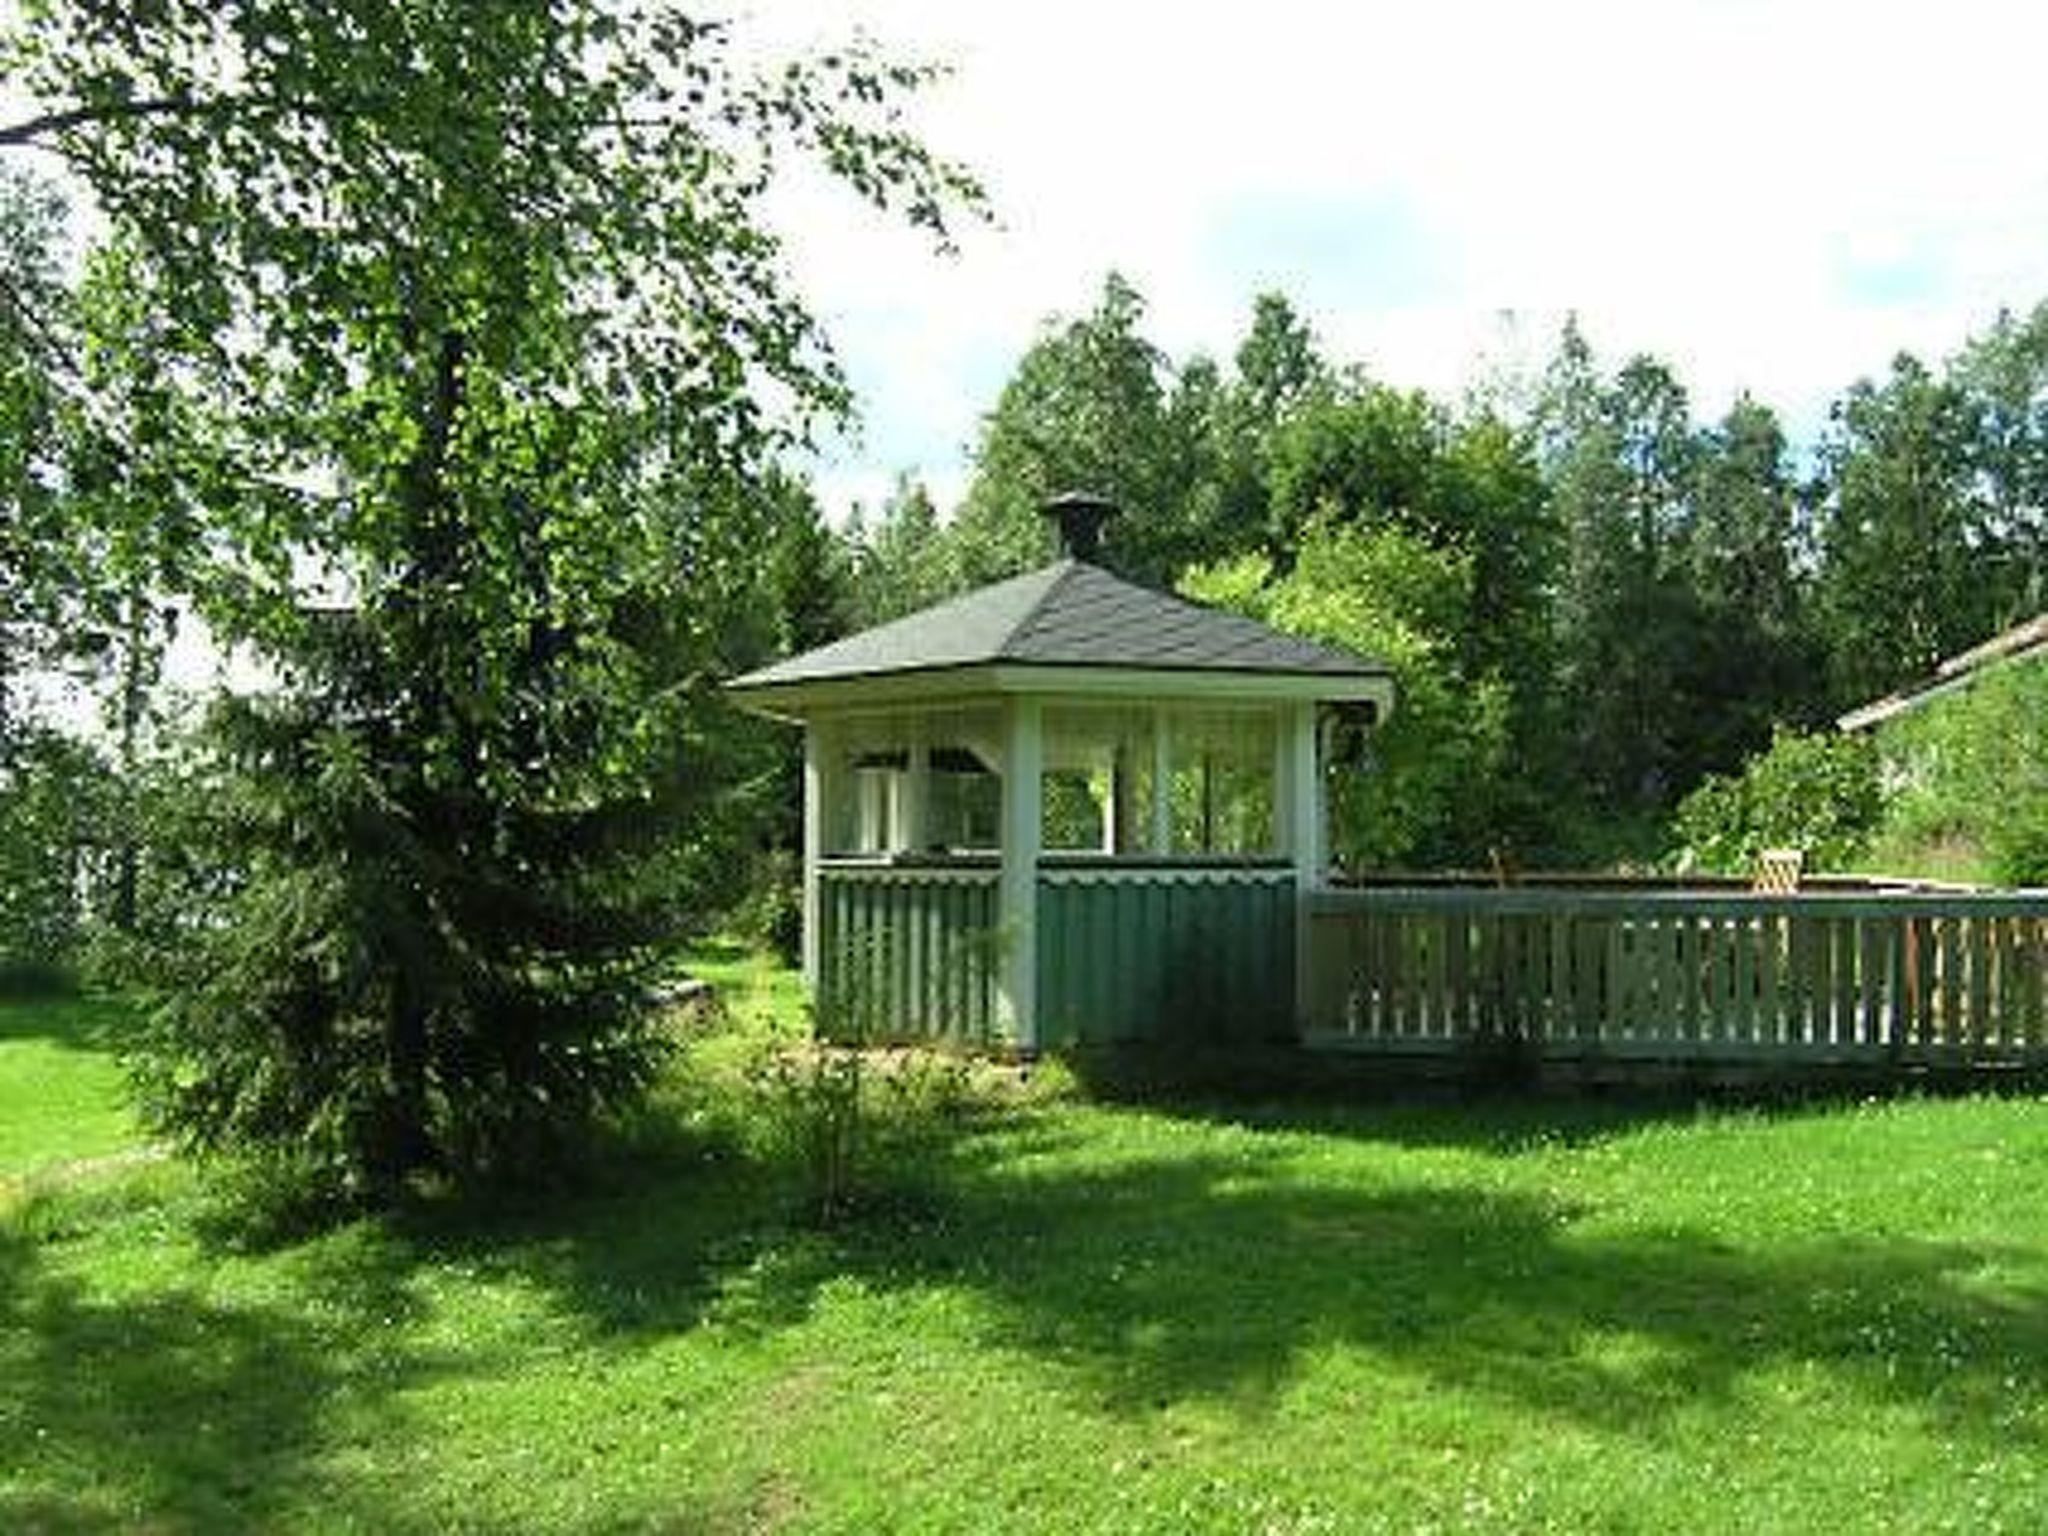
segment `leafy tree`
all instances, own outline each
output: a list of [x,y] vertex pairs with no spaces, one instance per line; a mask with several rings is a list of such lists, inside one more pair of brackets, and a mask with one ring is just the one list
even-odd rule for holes
[[1267,428],[1277,423],[1289,408],[1329,379],[1329,371],[1312,332],[1282,293],[1267,291],[1255,297],[1252,322],[1234,357],[1237,395],[1247,418]]
[[642,985],[669,940],[730,878],[736,754],[713,693],[768,519],[753,488],[773,451],[847,397],[813,320],[786,289],[761,198],[792,150],[813,156],[863,195],[937,231],[973,187],[906,134],[895,105],[923,76],[856,51],[759,75],[739,62],[726,30],[649,1],[511,0],[485,7],[172,0],[137,12],[75,5],[27,10],[4,43],[14,77],[41,98],[39,114],[0,135],[58,151],[94,194],[162,336],[167,375],[211,434],[181,472],[204,517],[206,564],[190,591],[219,633],[264,655],[280,686],[217,710],[219,837],[240,885],[161,1010],[142,1069],[151,1121],[190,1149],[285,1155],[328,1182],[388,1194],[422,1171],[474,1176],[542,1167],[564,1139],[645,1084],[658,1053]]
[[1362,524],[1392,523],[1441,548],[1466,553],[1473,560],[1474,623],[1458,641],[1463,660],[1478,665],[1504,664],[1540,645],[1540,618],[1552,553],[1540,471],[1525,435],[1483,412],[1462,421],[1421,392],[1399,392],[1357,376],[1319,385],[1297,400],[1273,428],[1267,458],[1267,479],[1275,540],[1283,561],[1304,527],[1323,517]]
[[1240,392],[1210,357],[1198,354],[1180,365],[1166,407],[1166,436],[1179,452],[1177,535],[1169,558],[1179,565],[1219,560],[1263,546],[1266,520],[1261,468],[1265,437],[1246,417]]
[[1683,560],[1691,523],[1696,444],[1684,391],[1670,371],[1650,357],[1631,359],[1611,381],[1601,377],[1583,337],[1569,325],[1546,381],[1538,415],[1561,546],[1555,612],[1560,717],[1574,747],[1570,780],[1611,808],[1659,810],[1688,779],[1685,673],[1697,639],[1700,621]]
[[851,561],[852,606],[858,627],[872,626],[930,605],[964,588],[954,541],[942,528],[930,493],[922,483],[907,476],[901,477],[871,526],[857,516],[846,531]]
[[1772,411],[1745,396],[1737,401],[1720,426],[1700,437],[1693,495],[1694,512],[1685,543],[1686,579],[1697,611],[1696,644],[1680,678],[1688,713],[1679,752],[1687,777],[1701,770],[1725,772],[1768,743],[1775,725],[1817,722],[1824,684],[1808,618],[1806,584],[1797,566],[1799,504],[1782,431]]
[[1981,865],[1975,873],[2009,885],[2048,885],[2048,667],[2037,658],[2022,658],[1993,666],[1966,689],[1933,700],[1880,727],[1878,745],[1886,766],[1888,804],[1877,842],[1888,857],[1922,858],[1931,850],[1953,849],[1974,854]]
[[77,378],[62,415],[62,537],[72,573],[66,641],[100,691],[118,789],[112,805],[113,876],[107,916],[123,930],[135,924],[144,828],[139,797],[159,720],[164,659],[180,618],[175,594],[189,591],[202,566],[205,525],[193,484],[217,467],[213,427],[175,380],[177,344],[174,328],[156,305],[133,250],[109,244],[90,252],[75,301],[80,350]]
[[1949,376],[1971,403],[1974,445],[1972,459],[1986,516],[1986,531],[2000,568],[1987,574],[2002,593],[2005,610],[2019,614],[2048,611],[2048,301],[2021,317],[2003,311],[1988,330],[1965,345]]
[[1138,580],[1165,581],[1184,563],[1189,545],[1186,446],[1173,428],[1165,356],[1141,334],[1144,300],[1126,280],[1112,272],[1093,313],[1047,332],[1027,351],[983,426],[973,481],[950,534],[959,586],[966,587],[1029,568],[1051,557],[1055,538],[1039,513],[1048,496],[1076,489],[1107,497],[1119,506],[1121,517],[1111,535],[1117,567]]
[[1844,706],[1882,694],[1931,671],[1940,659],[1988,637],[2007,616],[1990,554],[1989,517],[1972,472],[1977,424],[1969,396],[1910,356],[1900,355],[1885,382],[1859,381],[1835,407],[1822,451],[1824,479],[1818,518],[1822,563],[1817,599],[1828,649],[1835,702]]
[[0,770],[0,993],[25,987],[64,983],[74,975],[86,938],[89,915],[87,901],[104,860],[103,832],[114,784],[105,761],[88,746],[45,728],[21,730]]
[[1400,690],[1396,712],[1376,733],[1369,770],[1344,776],[1331,784],[1333,858],[1351,870],[1481,863],[1500,843],[1514,819],[1508,689],[1497,676],[1462,674],[1457,662],[1457,637],[1470,622],[1473,574],[1471,558],[1434,547],[1413,533],[1390,526],[1363,528],[1334,522],[1313,524],[1300,543],[1294,567],[1282,574],[1261,554],[1189,572],[1182,587],[1194,598],[1255,616],[1285,631],[1332,643],[1388,663]]
[[1455,676],[1505,689],[1505,724],[1526,767],[1519,811],[1511,816],[1498,804],[1486,811],[1490,842],[1529,847],[1549,837],[1542,781],[1555,752],[1547,702],[1551,684],[1547,586],[1556,556],[1543,483],[1527,434],[1486,413],[1462,421],[1420,392],[1399,392],[1356,376],[1321,384],[1297,401],[1272,432],[1267,464],[1273,529],[1283,565],[1310,541],[1302,531],[1323,523],[1403,534],[1457,563],[1465,596],[1457,624],[1434,633]]
[[1228,377],[1205,359],[1193,359],[1181,369],[1172,409],[1181,422],[1178,435],[1201,455],[1191,489],[1192,559],[1214,561],[1266,548],[1284,561],[1289,552],[1274,541],[1270,497],[1273,457],[1284,422],[1333,383],[1333,375],[1311,331],[1283,295],[1270,291],[1256,297],[1251,322],[1233,357],[1233,373]]
[[1296,547],[1309,525],[1325,514],[1349,521],[1398,520],[1419,532],[1442,535],[1435,518],[1434,476],[1447,424],[1443,412],[1422,392],[1398,392],[1355,377],[1313,395],[1276,425],[1270,450],[1268,480],[1273,547],[1281,552]]
[[1682,867],[1736,875],[1751,873],[1766,848],[1801,849],[1812,868],[1841,870],[1858,858],[1870,842],[1883,808],[1876,755],[1865,738],[1780,731],[1766,751],[1749,760],[1738,774],[1709,776],[1677,806],[1672,825]]
[[[8,461],[0,503],[0,760],[17,774],[9,794],[19,807],[43,793],[89,805],[96,856],[110,857],[100,912],[122,927],[133,923],[142,820],[135,802],[173,610],[162,600],[197,535],[164,418],[179,409],[159,326],[131,281],[124,253],[111,245],[89,253],[75,287],[56,268],[64,208],[47,186],[0,170],[0,222],[8,225],[7,270],[0,274],[0,353],[4,353]],[[87,749],[60,750],[17,700],[16,680],[37,671],[102,688],[113,757],[111,774]],[[40,773],[60,776],[47,788],[28,782]],[[62,842],[49,855],[60,862],[74,843]]]
[[[758,590],[742,618],[750,633],[732,652],[736,665],[750,667],[827,643],[854,628],[856,592],[846,545],[827,523],[809,484],[778,469],[764,477],[761,492],[771,523],[756,575]],[[764,732],[735,712],[726,730],[736,749],[747,820],[754,829],[750,866],[729,921],[734,930],[766,943],[794,964],[801,950],[802,742],[787,731]]]
[[8,167],[0,167],[0,765],[27,735],[31,724],[23,691],[29,670],[55,653],[69,596],[80,574],[66,563],[61,501],[62,373],[74,349],[68,300],[58,269],[65,208],[50,185]]

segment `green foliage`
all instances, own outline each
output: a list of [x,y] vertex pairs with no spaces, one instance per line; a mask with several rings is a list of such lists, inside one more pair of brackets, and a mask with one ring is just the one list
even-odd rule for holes
[[1189,596],[1262,619],[1285,631],[1349,648],[1389,664],[1398,688],[1395,714],[1374,733],[1369,769],[1344,772],[1330,783],[1333,858],[1350,870],[1482,861],[1513,820],[1508,688],[1497,676],[1468,674],[1457,665],[1456,642],[1470,617],[1473,561],[1399,529],[1318,524],[1303,536],[1293,570],[1278,576],[1263,555],[1190,572],[1182,585]]
[[1093,313],[1047,332],[1027,351],[989,416],[976,455],[976,477],[951,533],[960,582],[969,586],[1039,565],[1054,554],[1054,535],[1039,512],[1048,497],[1074,489],[1108,497],[1123,514],[1113,533],[1121,568],[1141,579],[1162,580],[1177,568],[1187,460],[1170,414],[1165,357],[1140,332],[1145,302],[1128,282],[1112,272]]
[[826,1223],[848,1214],[856,1202],[862,1173],[869,1090],[866,1053],[859,1045],[819,1039],[805,1046],[768,1045],[757,1055],[747,1071],[759,1122],[767,1134],[772,1149],[800,1169],[807,1213]]
[[893,611],[1041,563],[1055,552],[1054,536],[1039,513],[1048,496],[1075,489],[1106,496],[1121,512],[1107,534],[1108,563],[1131,578],[1168,586],[1189,564],[1223,559],[1266,546],[1269,536],[1266,481],[1274,429],[1328,376],[1307,328],[1278,294],[1260,295],[1232,377],[1200,354],[1176,365],[1143,334],[1144,300],[1127,280],[1112,272],[1092,313],[1051,327],[1025,353],[985,423],[975,456],[975,477],[956,519],[929,545],[930,519],[905,526],[904,543],[929,555],[878,566],[878,572],[903,573],[889,589],[903,592]]
[[[758,491],[757,504],[767,521],[760,534],[765,555],[751,572],[730,572],[730,579],[746,581],[751,596],[728,609],[734,633],[719,649],[731,670],[742,671],[834,640],[853,627],[859,595],[855,555],[829,526],[809,485],[779,469],[771,469]],[[802,742],[799,733],[772,729],[706,699],[705,735],[718,742],[718,754],[738,787],[720,817],[751,829],[751,846],[735,855],[747,864],[741,890],[726,893],[738,902],[721,921],[793,960],[800,942],[800,864],[802,853]],[[707,901],[721,894],[718,886],[703,892]]]
[[1702,434],[1692,490],[1693,504],[1682,555],[1697,622],[1690,654],[1681,665],[1679,685],[1688,714],[1678,734],[1684,775],[1728,770],[1767,744],[1776,726],[1820,724],[1826,682],[1801,559],[1800,509],[1782,428],[1769,408],[1743,396],[1718,425]]
[[1316,522],[1397,529],[1468,562],[1463,611],[1451,628],[1436,631],[1457,674],[1494,679],[1506,689],[1509,726],[1532,778],[1542,772],[1550,752],[1548,715],[1554,683],[1545,590],[1556,556],[1556,539],[1543,483],[1528,434],[1484,413],[1459,419],[1421,393],[1402,393],[1357,377],[1326,383],[1299,398],[1271,433],[1266,468],[1274,552],[1284,568]]
[[28,730],[27,700],[20,695],[27,670],[57,652],[63,623],[74,604],[68,595],[83,573],[66,558],[70,549],[53,461],[59,457],[62,437],[62,360],[70,342],[70,316],[59,277],[64,203],[49,183],[0,165],[0,764],[14,739]]
[[1421,392],[1402,393],[1359,380],[1317,392],[1281,422],[1274,433],[1268,473],[1274,548],[1292,549],[1318,516],[1336,515],[1348,520],[1392,516],[1414,525],[1435,526],[1437,461],[1449,426],[1440,408]]
[[689,795],[579,800],[561,771],[517,781],[407,786],[404,750],[367,723],[380,686],[344,666],[324,693],[222,704],[212,725],[217,795],[203,842],[230,872],[206,922],[152,967],[161,995],[135,1060],[142,1109],[150,1124],[196,1155],[253,1154],[337,1195],[386,1197],[419,1170],[460,1178],[528,1177],[554,1169],[596,1117],[629,1101],[651,1080],[664,1044],[645,1000],[684,895],[714,888],[705,868],[669,834]]
[[1602,378],[1583,339],[1568,329],[1541,407],[1553,496],[1563,539],[1557,602],[1559,718],[1570,743],[1566,758],[1573,779],[1601,805],[1641,809],[1663,805],[1698,772],[1683,749],[1691,715],[1682,682],[1701,630],[1697,607],[1685,575],[1685,534],[1690,513],[1689,490],[1698,455],[1683,387],[1659,362],[1642,356],[1631,360],[1611,379]]
[[1933,671],[1937,662],[1982,640],[2015,617],[2004,605],[2003,582],[1991,581],[1984,556],[1998,541],[1973,476],[1974,405],[1966,391],[1902,354],[1883,383],[1858,382],[1837,406],[1830,436],[1824,445],[1829,493],[1819,511],[1824,557],[1818,599],[1830,635],[1836,697],[1846,704],[1867,700]]
[[1891,786],[1881,837],[1882,847],[1905,859],[1949,843],[1979,851],[1988,877],[2002,884],[2048,885],[2048,666],[2031,658],[1992,667],[1967,689],[1940,697],[1887,723],[1880,731],[1880,745]]
[[761,856],[746,883],[746,891],[735,914],[735,932],[774,955],[782,964],[794,966],[800,961],[803,917],[802,860],[800,847],[773,848]]
[[1964,346],[1950,373],[1972,402],[1974,431],[1971,457],[1987,512],[1986,522],[1995,535],[1979,557],[1979,569],[2001,594],[2001,603],[2022,614],[2048,610],[2048,301],[2041,301],[2025,316],[2002,311],[1991,326]]
[[821,1035],[805,1043],[764,1042],[752,1054],[745,1069],[750,1119],[762,1151],[797,1174],[800,1210],[807,1219],[828,1224],[840,1222],[929,1186],[951,1143],[958,1138],[979,1101],[966,1060],[932,1051],[905,1049],[878,1050],[864,1042]]
[[[1025,355],[989,418],[966,507],[947,525],[926,498],[906,492],[857,542],[863,620],[885,618],[1047,557],[1051,543],[1036,514],[1043,494],[1081,481],[1125,501],[1125,519],[1109,531],[1109,563],[1140,579],[1172,580],[1193,562],[1214,582],[1259,553],[1283,579],[1317,527],[1389,528],[1467,564],[1461,617],[1432,636],[1455,686],[1484,685],[1476,714],[1495,711],[1512,759],[1468,818],[1486,837],[1394,838],[1395,846],[1583,861],[1656,848],[1669,809],[1707,775],[1733,773],[1781,728],[1808,729],[1986,635],[2043,600],[2041,486],[2048,485],[2048,313],[2001,318],[1940,374],[1902,358],[1889,380],[1848,390],[1808,481],[1773,412],[1745,396],[1717,423],[1696,422],[1683,380],[1653,356],[1605,367],[1573,323],[1519,417],[1476,406],[1459,411],[1327,362],[1283,296],[1263,294],[1230,371],[1201,356],[1173,360],[1145,337],[1142,297],[1113,277],[1091,315],[1051,328]],[[1216,591],[1215,600],[1258,611],[1243,592]]]
[[715,678],[758,650],[762,609],[811,632],[832,622],[829,561],[782,511],[767,462],[847,399],[816,323],[786,287],[762,200],[792,153],[937,234],[975,188],[904,132],[897,103],[926,77],[856,50],[761,71],[727,33],[655,3],[536,0],[415,12],[368,0],[309,8],[276,0],[178,2],[110,21],[89,7],[30,8],[3,45],[44,115],[7,133],[58,151],[95,198],[122,256],[122,290],[149,324],[154,374],[129,357],[122,377],[149,386],[137,440],[195,511],[191,558],[150,570],[271,667],[275,691],[218,708],[211,737],[219,860],[232,887],[182,957],[139,1064],[151,1124],[192,1151],[280,1158],[331,1184],[388,1197],[413,1175],[507,1176],[536,1169],[648,1081],[660,1056],[643,989],[662,946],[728,903],[766,794],[738,793],[747,775],[772,778],[717,696]]
[[20,992],[36,984],[59,985],[75,973],[91,923],[90,898],[104,865],[107,814],[114,797],[113,780],[103,760],[87,745],[52,733],[40,732],[16,739],[12,751],[0,760],[0,985]]
[[857,514],[845,536],[850,553],[853,607],[858,627],[873,626],[937,603],[962,587],[954,541],[942,531],[934,503],[923,484],[903,476],[871,524]]
[[1791,848],[1804,852],[1808,869],[1839,871],[1855,861],[1869,843],[1883,810],[1877,757],[1869,742],[1862,737],[1779,731],[1768,751],[1750,760],[1739,774],[1709,777],[1679,804],[1673,819],[1673,835],[1683,867],[1736,875],[1750,874],[1764,849]]

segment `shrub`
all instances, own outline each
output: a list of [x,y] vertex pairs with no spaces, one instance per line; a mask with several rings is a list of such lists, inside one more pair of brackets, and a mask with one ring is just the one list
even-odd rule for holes
[[929,1049],[883,1049],[816,1038],[801,1043],[763,1043],[746,1069],[757,1131],[766,1137],[770,1156],[791,1166],[799,1177],[804,1213],[812,1219],[832,1223],[917,1184],[930,1171],[977,1101],[968,1062]]
[[1749,761],[1737,776],[1711,776],[1679,804],[1673,823],[1679,867],[1734,874],[1750,871],[1762,850],[1779,847],[1800,848],[1812,866],[1837,869],[1855,859],[1867,844],[1883,810],[1876,755],[1867,739],[1855,737],[1798,733],[1780,729],[1768,750]]
[[732,923],[737,932],[769,951],[785,965],[794,966],[801,961],[803,910],[802,867],[801,857],[788,849],[773,849],[757,858],[748,891],[733,914]]
[[1964,691],[1938,699],[1889,723],[1879,735],[1887,775],[1897,786],[1884,828],[1887,843],[1904,846],[1960,842],[1981,849],[1988,875],[2008,884],[2048,884],[2048,664],[2025,660],[1997,667]]

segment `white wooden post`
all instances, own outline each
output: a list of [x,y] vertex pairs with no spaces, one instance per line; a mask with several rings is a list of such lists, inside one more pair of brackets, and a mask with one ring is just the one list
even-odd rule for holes
[[1105,823],[1104,852],[1117,856],[1128,855],[1135,851],[1137,829],[1130,747],[1126,728],[1120,723],[1117,738],[1112,748],[1109,775],[1109,791]]
[[1038,1042],[1036,1007],[1036,931],[1038,871],[1042,819],[1043,705],[1036,697],[1011,697],[1004,701],[1001,794],[1001,859],[998,918],[1001,937],[1000,996],[1002,1022],[1018,1050],[1034,1051]]
[[[1098,851],[1106,856],[1117,853],[1122,823],[1119,804],[1120,792],[1119,788],[1116,749],[1112,746],[1110,760],[1103,783],[1104,792],[1101,804],[1100,831]],[[1090,766],[1089,775],[1092,794],[1095,770]]]
[[1279,722],[1279,781],[1276,785],[1276,822],[1284,806],[1286,822],[1281,841],[1293,864],[1296,897],[1295,948],[1295,1011],[1298,1028],[1307,1026],[1311,972],[1310,896],[1322,882],[1324,822],[1316,724],[1316,705],[1311,701],[1299,701],[1286,706]]
[[1270,844],[1263,852],[1292,855],[1296,844],[1296,830],[1291,810],[1299,788],[1294,782],[1293,765],[1296,748],[1293,739],[1293,705],[1284,703],[1276,711],[1273,718],[1272,750],[1270,763],[1271,817]]
[[1172,852],[1172,749],[1169,708],[1163,705],[1154,708],[1153,744],[1154,748],[1152,808],[1152,853],[1156,856],[1169,856]]
[[898,849],[915,854],[923,853],[929,847],[928,822],[929,778],[929,743],[924,721],[920,719],[914,724],[909,741],[898,832]]
[[821,978],[822,903],[819,864],[826,852],[834,799],[838,791],[837,776],[832,770],[833,755],[837,748],[837,730],[832,722],[815,718],[806,722],[804,733],[803,792],[802,958],[805,982],[815,997]]
[[890,803],[891,789],[882,772],[872,768],[861,768],[853,772],[857,832],[855,840],[857,851],[864,853],[888,852],[889,847]]

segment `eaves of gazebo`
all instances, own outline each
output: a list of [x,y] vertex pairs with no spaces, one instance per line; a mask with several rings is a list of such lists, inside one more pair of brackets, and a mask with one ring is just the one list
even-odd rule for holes
[[805,726],[805,961],[826,1022],[892,1036],[945,1036],[1016,1048],[1288,1025],[1300,991],[1302,904],[1323,873],[1322,726],[1335,710],[1369,721],[1392,706],[1392,683],[1384,666],[1123,580],[1091,558],[1102,504],[1074,497],[1054,504],[1069,553],[1052,564],[755,671],[728,685],[743,706]]

